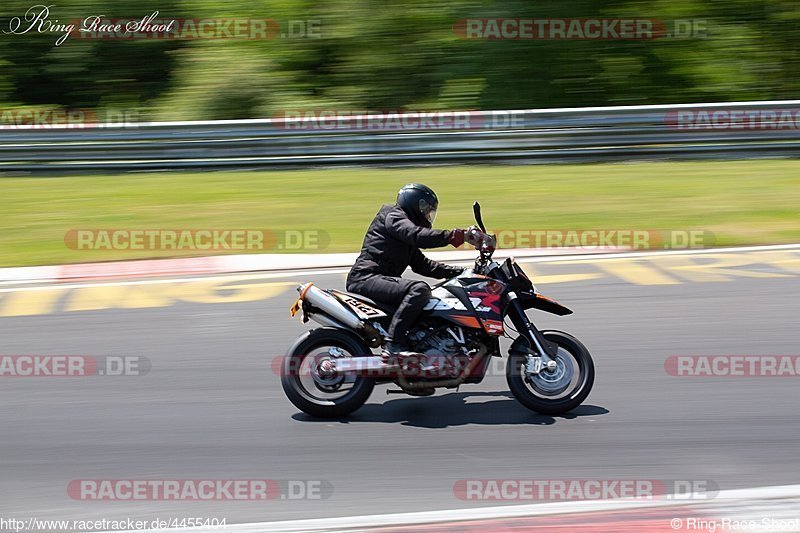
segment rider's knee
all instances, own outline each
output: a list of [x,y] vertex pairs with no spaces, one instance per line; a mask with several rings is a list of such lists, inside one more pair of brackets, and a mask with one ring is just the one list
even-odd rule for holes
[[431,290],[430,286],[426,283],[421,281],[417,281],[410,285],[409,289],[407,294],[409,295],[411,301],[416,302],[426,302],[430,299],[431,295]]

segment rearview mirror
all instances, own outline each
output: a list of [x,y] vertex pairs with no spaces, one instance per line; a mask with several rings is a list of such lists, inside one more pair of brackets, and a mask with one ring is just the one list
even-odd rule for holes
[[473,205],[473,210],[475,219],[478,225],[483,232],[487,233],[485,226],[482,219],[480,204],[476,201]]

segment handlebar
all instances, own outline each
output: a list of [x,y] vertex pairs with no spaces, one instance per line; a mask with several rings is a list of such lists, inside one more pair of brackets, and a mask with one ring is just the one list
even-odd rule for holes
[[466,230],[465,241],[474,246],[477,250],[482,251],[493,252],[496,248],[496,237],[485,232],[474,226],[472,226]]
[[486,267],[490,264],[492,256],[496,248],[496,237],[482,231],[473,225],[467,231],[466,240],[479,251],[479,256],[475,261],[475,265],[474,272],[481,274],[485,274]]

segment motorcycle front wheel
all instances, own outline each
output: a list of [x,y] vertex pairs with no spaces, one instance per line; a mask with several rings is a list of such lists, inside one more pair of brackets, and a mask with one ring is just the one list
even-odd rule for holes
[[592,357],[584,345],[574,337],[564,332],[551,331],[542,332],[545,338],[559,347],[555,358],[556,368],[551,371],[544,369],[537,374],[529,374],[526,370],[527,355],[519,353],[511,353],[507,362],[506,371],[507,382],[512,393],[517,400],[529,409],[544,414],[553,415],[566,413],[580,405],[590,393],[594,381],[595,373]]

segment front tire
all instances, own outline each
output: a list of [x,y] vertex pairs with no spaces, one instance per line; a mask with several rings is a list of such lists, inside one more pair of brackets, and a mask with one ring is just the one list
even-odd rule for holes
[[[595,373],[592,357],[586,347],[576,338],[566,333],[557,331],[542,332],[547,340],[558,345],[558,353],[556,357],[557,367],[552,373],[542,370],[538,376],[528,376],[525,371],[526,355],[519,353],[511,353],[507,362],[506,371],[507,382],[512,393],[518,401],[531,410],[544,414],[551,415],[563,414],[577,407],[586,399],[593,385]],[[572,375],[575,377],[573,385]]]
[[[336,328],[319,328],[308,332],[297,340],[285,358],[281,371],[281,382],[286,396],[297,408],[309,415],[318,418],[343,418],[359,408],[366,402],[374,387],[374,381],[367,377],[342,374],[338,375],[321,375],[318,370],[318,361],[322,358],[353,356],[362,356],[371,354],[370,349],[353,334]],[[341,389],[344,384],[348,387],[342,395],[337,397],[324,396]],[[303,383],[303,376],[312,378],[310,386]]]

